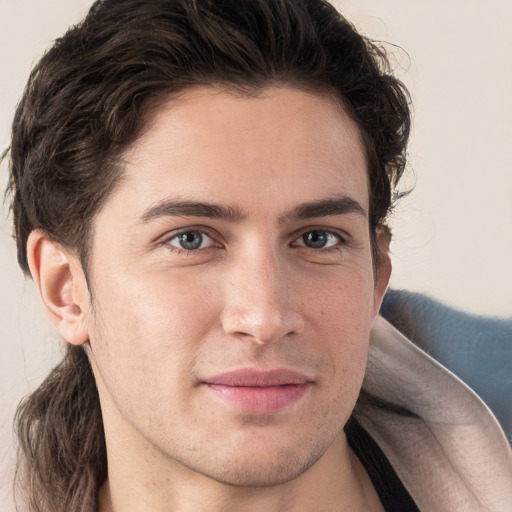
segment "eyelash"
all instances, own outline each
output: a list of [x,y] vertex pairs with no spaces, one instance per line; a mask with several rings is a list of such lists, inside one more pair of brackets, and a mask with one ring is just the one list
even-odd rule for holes
[[[173,234],[165,238],[160,244],[163,245],[172,252],[184,255],[190,255],[196,252],[218,248],[222,245],[215,241],[216,237],[203,227],[191,227]],[[313,227],[306,230],[301,230],[297,237],[294,233],[294,237],[290,244],[291,247],[302,247],[317,253],[330,253],[342,251],[348,244],[347,237],[332,229],[317,227]],[[181,248],[171,245],[170,242],[180,236],[189,233],[197,233],[208,238],[212,241],[212,245],[204,248],[190,249]],[[313,248],[309,247],[303,243],[298,243],[306,234],[315,232],[324,234],[335,237],[339,242],[330,247]]]
[[[192,227],[190,228],[184,229],[165,238],[162,243],[166,248],[172,252],[180,254],[188,255],[199,251],[200,250],[205,251],[203,250],[220,247],[219,243],[215,241],[215,237],[207,230],[203,227]],[[212,245],[208,247],[201,249],[200,248],[187,250],[188,249],[173,246],[170,242],[175,239],[182,235],[191,233],[197,233],[203,236],[207,237],[212,241]]]
[[[339,233],[335,231],[329,229],[323,228],[309,228],[308,230],[304,231],[297,237],[291,243],[292,246],[296,246],[303,247],[319,253],[325,253],[340,252],[347,244],[346,238]],[[334,237],[338,241],[330,247],[322,247],[318,248],[308,247],[305,243],[304,237],[310,233],[324,234],[331,237]]]

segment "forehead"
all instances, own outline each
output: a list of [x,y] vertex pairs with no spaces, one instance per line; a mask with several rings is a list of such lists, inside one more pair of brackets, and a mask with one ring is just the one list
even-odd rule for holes
[[207,87],[196,87],[175,98],[170,98],[154,107],[141,138],[122,156],[125,163],[124,177],[113,199],[121,202],[126,213],[128,204],[132,215],[140,217],[146,207],[168,196],[228,204],[244,210],[277,216],[303,202],[346,194],[368,207],[368,197],[366,161],[359,131],[355,123],[346,113],[340,103],[330,96],[283,87],[268,88],[255,95],[248,95]]

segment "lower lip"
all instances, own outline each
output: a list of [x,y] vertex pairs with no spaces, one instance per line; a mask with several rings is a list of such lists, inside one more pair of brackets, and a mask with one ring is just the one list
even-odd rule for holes
[[245,412],[260,413],[274,413],[279,411],[299,400],[306,392],[311,384],[303,384],[283,385],[279,386],[259,387],[232,386],[216,384],[207,384],[207,388],[216,395],[222,399],[231,402]]

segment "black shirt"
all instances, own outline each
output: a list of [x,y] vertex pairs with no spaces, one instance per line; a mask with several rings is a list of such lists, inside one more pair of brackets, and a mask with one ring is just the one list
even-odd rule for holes
[[345,431],[349,445],[359,459],[366,470],[375,489],[386,512],[421,512],[410,495],[401,482],[393,468],[380,448],[373,439],[352,416],[345,427]]

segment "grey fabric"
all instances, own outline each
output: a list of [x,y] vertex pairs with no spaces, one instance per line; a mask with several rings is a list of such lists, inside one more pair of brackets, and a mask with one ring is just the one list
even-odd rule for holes
[[396,290],[389,290],[385,297],[380,313],[403,334],[460,378],[478,394],[493,412],[502,426],[510,442],[512,442],[512,318],[487,317],[468,314],[447,306],[422,294]]

